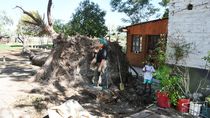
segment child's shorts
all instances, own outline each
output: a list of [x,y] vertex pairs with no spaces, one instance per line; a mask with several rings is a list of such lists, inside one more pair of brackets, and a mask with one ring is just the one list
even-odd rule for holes
[[146,83],[151,84],[152,84],[152,79],[150,80],[144,79],[144,84],[148,84]]

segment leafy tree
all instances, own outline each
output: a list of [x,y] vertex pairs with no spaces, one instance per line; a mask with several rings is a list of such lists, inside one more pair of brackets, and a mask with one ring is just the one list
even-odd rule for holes
[[171,1],[169,0],[162,0],[159,4],[165,7],[167,7],[167,4]]
[[9,34],[10,33],[6,31],[10,31],[8,29],[9,26],[13,25],[13,23],[12,19],[8,17],[5,11],[1,11],[3,12],[0,12],[0,37],[8,36]]
[[66,37],[70,31],[70,27],[71,28],[69,24],[70,23],[66,23],[66,24],[62,22],[63,21],[58,19],[54,21],[53,24],[53,28],[55,31],[56,32],[60,34],[61,33],[63,33]]
[[58,19],[54,21],[53,25],[53,29],[57,32],[61,33],[64,32],[65,28],[65,24],[61,22],[63,21]]
[[69,34],[72,35],[78,33],[82,35],[93,36],[98,36],[96,37],[103,36],[107,33],[108,30],[106,26],[105,25],[105,21],[104,16],[106,15],[105,11],[102,11],[97,4],[94,3],[89,1],[90,0],[86,0],[82,2],[81,2],[79,6],[76,10],[76,12],[77,13],[73,14],[73,19],[69,22],[69,26],[71,29],[70,31],[69,29]]
[[116,11],[124,13],[128,16],[128,19],[123,18],[122,20],[125,22],[128,22],[132,24],[138,23],[143,21],[147,21],[149,17],[155,14],[159,9],[154,7],[154,6],[151,2],[150,4],[150,0],[111,0],[111,4],[110,2],[113,11]]
[[168,6],[168,2],[169,4],[170,0],[162,0],[159,4],[165,8],[165,11],[163,15],[163,18],[168,18],[169,11]]

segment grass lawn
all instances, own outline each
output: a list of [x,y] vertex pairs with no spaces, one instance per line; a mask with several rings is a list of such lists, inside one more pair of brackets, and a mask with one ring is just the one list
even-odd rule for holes
[[[19,43],[10,43],[8,44],[0,44],[0,51],[4,51],[11,50],[9,51],[14,50],[22,49],[23,45]],[[34,45],[32,46],[36,46],[40,48],[40,47],[50,49],[52,48],[52,44],[44,44],[42,45]],[[30,48],[30,45],[29,46]]]
[[21,49],[22,47],[22,45],[16,44],[0,44],[0,51],[12,50]]

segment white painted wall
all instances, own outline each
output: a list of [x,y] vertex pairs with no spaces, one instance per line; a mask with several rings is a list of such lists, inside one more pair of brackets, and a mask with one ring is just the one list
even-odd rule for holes
[[[183,39],[188,43],[193,43],[192,48],[194,44],[194,49],[191,49],[191,51],[188,57],[186,57],[177,63],[180,65],[191,67],[200,68],[205,68],[205,62],[202,58],[207,55],[208,51],[210,51],[210,0],[172,0],[169,4],[169,18],[168,31],[167,54],[167,63],[172,64],[174,64],[175,60],[168,55],[174,54],[173,53],[173,48],[170,47],[171,42],[176,41],[174,42],[180,41],[176,39],[178,35],[182,37],[178,39]],[[193,6],[193,10],[188,10],[187,7],[190,2]]]

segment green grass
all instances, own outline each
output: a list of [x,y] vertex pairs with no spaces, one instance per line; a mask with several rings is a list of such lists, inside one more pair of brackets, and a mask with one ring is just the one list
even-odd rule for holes
[[23,47],[21,45],[13,44],[15,45],[11,44],[0,44],[0,51],[10,50],[21,49]]
[[[20,49],[24,46],[22,44],[18,43],[15,43],[11,44],[0,44],[0,51],[13,50]],[[51,49],[52,48],[52,44],[46,44],[42,45],[32,45],[34,46],[38,46],[39,47]],[[30,46],[29,45],[29,47],[30,47]]]
[[17,44],[13,45],[10,45],[10,47],[23,47],[23,45]]

